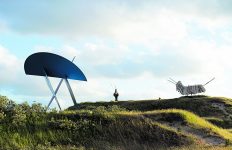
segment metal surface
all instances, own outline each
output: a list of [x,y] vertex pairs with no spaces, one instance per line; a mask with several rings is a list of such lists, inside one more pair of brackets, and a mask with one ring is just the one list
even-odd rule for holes
[[206,85],[215,79],[215,78],[212,79],[205,84],[204,85],[200,84],[196,85],[184,86],[181,81],[176,82],[176,81],[170,78],[169,79],[168,81],[176,85],[176,89],[179,93],[183,95],[188,95],[186,96],[191,95],[205,92],[206,90],[204,86]]
[[[54,98],[56,98],[56,95],[63,81],[63,79],[61,79],[54,93],[53,94],[53,95],[47,107],[47,110],[49,108]],[[58,103],[58,105],[59,105],[59,104]]]
[[[53,95],[47,107],[47,110],[49,108],[54,98],[56,98],[56,95],[64,79],[62,78],[59,83],[54,93],[53,94]],[[75,56],[72,61],[72,63],[75,59]],[[75,103],[74,104],[75,106]],[[58,103],[58,105],[59,105],[59,104]]]
[[63,78],[72,79],[76,80],[87,81],[86,77],[85,76],[81,70],[73,63],[67,59],[58,55],[50,53],[44,52],[40,52],[30,55],[26,60],[24,66],[25,73],[28,75],[45,76],[44,71],[45,70],[47,74],[47,76],[52,77]]
[[74,95],[70,85],[67,79],[64,79],[67,87],[69,91],[71,97],[73,101],[74,105],[77,105],[77,103]]
[[186,96],[191,95],[201,93],[206,91],[203,85],[195,85],[185,86],[180,82],[182,81],[178,81],[176,84],[176,90],[182,94],[183,95],[188,95]]
[[[56,96],[56,93],[55,93],[50,81],[47,75],[45,69],[44,71],[45,75],[45,79],[48,86],[50,90],[53,95],[53,96],[55,99],[58,105],[58,106],[60,109],[61,111],[61,109],[60,105]],[[57,89],[57,91],[58,91],[58,90]]]
[[204,86],[208,84],[214,80],[215,78],[216,77],[212,78],[211,80],[204,84]]
[[[72,62],[63,57],[60,56],[55,54],[45,52],[41,52],[30,55],[26,60],[24,66],[25,73],[28,75],[44,76],[47,84],[52,94],[52,96],[47,107],[47,109],[48,109],[54,99],[55,99],[57,103],[60,110],[61,110],[61,108],[56,95],[58,91],[64,79],[69,92],[75,106],[77,103],[73,92],[69,83],[68,79],[71,79],[83,81],[88,81],[83,73],[73,62],[75,58],[75,56],[72,61]],[[55,91],[54,90],[50,81],[48,77],[54,77],[61,78],[61,79]]]

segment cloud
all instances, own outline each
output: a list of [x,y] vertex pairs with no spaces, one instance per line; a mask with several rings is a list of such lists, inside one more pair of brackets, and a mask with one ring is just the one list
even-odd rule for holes
[[90,77],[122,78],[127,78],[139,76],[145,72],[148,72],[159,78],[163,76],[179,76],[183,75],[187,76],[201,74],[208,74],[208,76],[214,75],[220,72],[225,72],[225,69],[231,66],[228,61],[231,56],[229,50],[231,46],[223,44],[218,45],[214,39],[213,41],[205,39],[186,38],[174,44],[166,45],[168,44],[154,44],[155,49],[150,46],[146,47],[142,47],[117,43],[112,44],[112,42],[101,40],[101,42],[85,42],[78,45],[78,47],[67,45],[63,46],[62,50],[57,51],[53,49],[50,50],[71,60],[75,55],[77,60],[73,61]]
[[177,0],[173,1],[169,0],[162,1],[120,1],[109,1],[103,0],[96,2],[94,1],[87,3],[81,0],[77,1],[70,0],[65,2],[59,1],[55,3],[42,0],[36,3],[27,1],[22,1],[13,3],[5,1],[4,5],[0,6],[0,17],[4,19],[13,31],[21,33],[49,35],[61,36],[68,38],[79,38],[85,36],[91,36],[114,37],[123,40],[131,40],[140,39],[144,40],[148,39],[152,36],[164,38],[183,38],[186,33],[185,27],[183,24],[186,20],[181,20],[183,15],[187,19],[191,20],[191,16],[194,16],[198,18],[205,18],[201,20],[207,25],[219,23],[223,20],[230,20],[231,11],[230,7],[231,2],[228,0],[223,1],[217,0],[209,0],[203,1],[199,0],[193,1]]
[[[93,1],[89,2],[81,1],[58,1],[55,2],[42,0],[36,3],[28,1],[12,2],[5,1],[0,7],[0,31],[7,29],[12,34],[16,34],[22,39],[26,37],[33,39],[34,34],[39,35],[37,41],[41,41],[48,37],[59,39],[54,43],[51,39],[48,43],[38,42],[38,45],[34,45],[34,49],[26,54],[42,51],[47,51],[59,54],[70,60],[76,55],[74,63],[83,70],[88,79],[87,83],[83,82],[73,81],[70,83],[79,102],[82,101],[111,100],[114,89],[109,86],[112,82],[116,84],[119,89],[121,99],[136,99],[178,96],[180,95],[175,91],[175,87],[166,81],[167,77],[172,77],[176,80],[181,80],[186,85],[206,82],[215,75],[216,79],[212,85],[207,86],[208,94],[229,95],[231,70],[232,66],[230,62],[232,55],[230,51],[232,46],[231,43],[232,36],[231,27],[232,23],[231,19],[231,2],[227,0],[223,1],[217,0],[209,0],[203,1],[199,0],[191,1],[177,0],[151,1],[124,1],[120,0],[116,1],[110,1],[102,0],[97,2]],[[50,97],[50,92],[45,83],[44,79],[40,77],[26,76],[23,70],[23,63],[27,56],[20,59],[8,49],[0,46],[0,83],[0,91],[7,91],[11,89],[10,93],[21,99],[21,98],[41,100],[47,105],[47,101]],[[65,85],[63,85],[58,96],[62,104],[66,107],[72,103]],[[59,79],[51,79],[54,86],[58,83]]]
[[[64,36],[75,37],[81,35],[101,34],[103,35],[106,33],[101,31],[107,31],[110,25],[116,23],[119,17],[117,14],[120,10],[116,9],[111,2],[107,2],[108,6],[107,7],[101,3],[91,2],[93,3],[85,3],[82,1],[71,1],[63,2],[59,1],[54,4],[53,2],[41,1],[36,4],[32,3],[28,1],[17,3],[11,3],[5,2],[5,6],[1,9],[1,13],[4,19],[6,17],[10,27],[15,31],[23,33],[33,33],[47,35],[60,35]],[[23,9],[27,6],[27,10]],[[110,19],[114,16],[114,20]]]
[[[22,96],[23,95],[32,96],[30,95],[37,96],[41,96],[42,97],[46,95],[44,83],[43,85],[42,83],[44,79],[35,79],[31,77],[33,76],[27,76],[24,72],[24,60],[19,59],[19,58],[10,52],[9,50],[2,46],[0,46],[0,75],[1,73],[0,80],[0,90],[3,91],[7,91],[14,95]],[[34,88],[31,87],[36,87]]]
[[0,44],[0,72],[1,76],[0,81],[2,84],[6,84],[10,81],[15,80],[17,77],[18,76],[14,73],[19,71],[19,69],[20,68],[16,67],[16,64],[20,63],[20,62],[14,55],[10,54],[8,50],[2,46]]

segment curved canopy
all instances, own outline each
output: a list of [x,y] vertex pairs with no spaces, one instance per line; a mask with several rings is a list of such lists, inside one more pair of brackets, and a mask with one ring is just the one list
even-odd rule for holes
[[67,59],[61,56],[54,54],[46,52],[38,52],[40,53],[35,53],[29,56],[26,60],[24,64],[24,68],[25,72],[27,75],[46,76],[46,75],[52,77],[63,78],[72,79],[76,80],[87,81],[86,77],[85,76],[81,70],[73,63]]

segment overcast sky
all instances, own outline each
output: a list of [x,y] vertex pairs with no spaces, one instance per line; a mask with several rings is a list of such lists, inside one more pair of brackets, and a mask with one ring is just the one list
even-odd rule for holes
[[[75,64],[86,74],[88,82],[70,81],[75,95],[78,102],[89,101],[109,101],[113,99],[114,85],[118,88],[120,100],[129,100],[180,97],[179,93],[175,91],[175,86],[166,80],[170,77],[177,81],[182,81],[184,85],[199,84],[204,84],[213,77],[217,77],[215,81],[206,86],[206,95],[215,96],[232,97],[232,65],[231,61],[232,55],[232,0],[148,0],[144,1],[138,0],[88,0],[59,0],[41,0],[37,1],[23,0],[14,1],[0,0],[0,94],[5,95],[18,102],[39,102],[46,105],[50,98],[51,94],[43,77],[27,76],[24,72],[24,61],[30,54],[43,51],[56,53],[70,59],[76,56]],[[64,83],[57,96],[64,108],[72,105],[72,101]],[[54,88],[58,85],[59,79],[52,79]],[[55,102],[52,107],[56,107]]]

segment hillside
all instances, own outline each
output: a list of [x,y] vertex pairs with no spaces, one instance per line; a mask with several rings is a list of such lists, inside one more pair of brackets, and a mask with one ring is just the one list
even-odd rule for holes
[[113,102],[99,102],[93,103],[89,102],[81,103],[77,106],[73,106],[67,109],[69,110],[82,109],[90,109],[95,108],[100,106],[109,107],[115,105],[116,105],[129,111],[133,110],[140,111],[148,111],[166,109],[181,109],[189,111],[194,113],[200,116],[213,123],[214,124],[227,129],[232,128],[232,99],[220,97],[212,97],[200,95],[201,96],[183,97],[171,99],[153,100],[142,100],[136,101],[136,100]]
[[160,100],[133,101],[111,102],[81,103],[76,107],[72,107],[67,110],[59,112],[54,111],[45,112],[45,108],[38,104],[34,104],[30,107],[27,103],[17,104],[5,97],[1,96],[0,101],[0,149],[75,149],[84,150],[88,149],[115,150],[139,150],[143,149],[150,150],[162,149],[160,150],[173,149],[177,150],[206,149],[214,149],[227,150],[231,149],[232,137],[230,126],[226,122],[231,122],[230,117],[231,100],[224,98],[208,97],[204,96],[188,97],[183,97],[174,99]]

